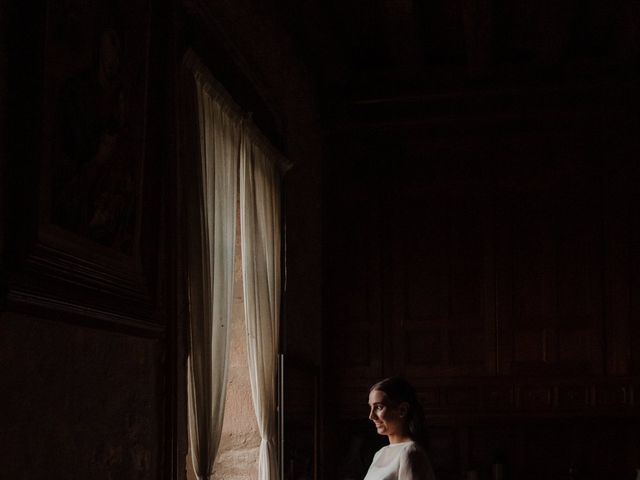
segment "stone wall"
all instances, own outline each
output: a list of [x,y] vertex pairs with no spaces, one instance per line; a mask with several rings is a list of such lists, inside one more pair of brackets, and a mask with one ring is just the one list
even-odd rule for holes
[[[240,231],[238,227],[236,241],[236,254],[234,274],[234,300],[232,312],[232,323],[231,342],[228,363],[228,385],[221,441],[214,468],[214,478],[229,480],[249,480],[257,477],[257,465],[260,441],[260,437],[253,406],[248,367],[244,313],[241,257],[240,250]],[[195,480],[190,452],[186,461],[188,480]]]

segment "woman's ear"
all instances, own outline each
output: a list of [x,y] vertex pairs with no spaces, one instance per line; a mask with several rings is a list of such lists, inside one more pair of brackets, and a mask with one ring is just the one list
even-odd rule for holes
[[406,402],[402,402],[398,407],[399,415],[401,418],[406,416],[409,410],[409,404]]

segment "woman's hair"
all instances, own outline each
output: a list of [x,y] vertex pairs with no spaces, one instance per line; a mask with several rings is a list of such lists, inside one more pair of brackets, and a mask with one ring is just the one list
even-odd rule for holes
[[373,385],[369,391],[380,391],[384,393],[389,400],[395,404],[406,402],[409,406],[406,419],[408,428],[408,432],[411,439],[420,445],[426,450],[428,446],[428,434],[424,412],[422,406],[419,401],[414,387],[407,381],[400,377],[391,377],[382,380]]

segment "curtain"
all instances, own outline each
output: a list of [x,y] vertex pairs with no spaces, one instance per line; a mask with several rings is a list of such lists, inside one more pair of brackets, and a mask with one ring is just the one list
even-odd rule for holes
[[253,403],[261,439],[258,468],[258,480],[276,480],[278,476],[276,397],[281,275],[280,268],[280,174],[276,163],[277,155],[271,153],[266,142],[262,142],[258,135],[245,135],[240,162],[240,206],[242,265],[245,315],[250,379]]
[[184,60],[186,67],[192,71],[196,96],[194,108],[198,126],[200,147],[194,162],[186,170],[183,190],[186,198],[187,236],[188,301],[190,354],[188,358],[188,406],[189,438],[194,470],[199,479],[211,479],[214,462],[220,441],[227,384],[227,364],[231,317],[236,219],[237,188],[242,121],[235,113],[235,106],[208,74],[192,53],[188,53]]

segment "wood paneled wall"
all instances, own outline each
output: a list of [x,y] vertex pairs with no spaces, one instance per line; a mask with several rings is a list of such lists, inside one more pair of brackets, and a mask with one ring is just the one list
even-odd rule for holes
[[[634,426],[640,410],[640,372],[636,353],[638,324],[637,288],[640,205],[637,192],[638,169],[634,161],[640,150],[630,125],[638,125],[603,90],[590,97],[573,98],[578,111],[568,114],[567,100],[557,99],[551,104],[515,114],[513,123],[491,109],[472,118],[468,112],[446,129],[426,120],[404,122],[401,115],[387,124],[357,125],[357,135],[348,120],[332,136],[334,161],[327,175],[325,225],[327,243],[326,340],[329,368],[326,407],[345,423],[332,425],[334,438],[347,439],[374,433],[356,418],[366,418],[367,387],[383,376],[401,374],[415,383],[434,429],[433,457],[442,478],[461,478],[467,467],[490,468],[491,456],[502,450],[520,478],[561,478],[572,462],[589,479],[605,468],[630,475],[640,463]],[[615,456],[608,459],[595,455],[595,446],[615,437]],[[334,462],[339,466],[344,455],[334,450]],[[638,103],[636,91],[628,100]]]

